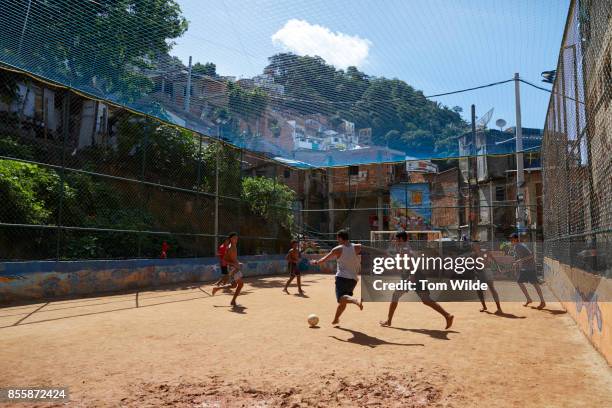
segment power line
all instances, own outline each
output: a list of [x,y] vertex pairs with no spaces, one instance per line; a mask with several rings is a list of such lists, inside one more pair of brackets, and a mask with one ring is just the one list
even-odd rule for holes
[[433,95],[425,96],[425,98],[430,98],[449,95],[466,92],[494,86],[506,83],[513,81],[513,79],[508,79],[510,80],[506,80],[492,83],[484,85],[471,88],[463,89],[461,90],[444,93]]
[[559,95],[563,97],[582,104],[584,105],[584,102],[573,98],[567,95],[562,95],[557,93],[552,90],[538,86],[532,83],[522,79],[519,79],[519,81],[531,86],[537,89],[545,91],[554,95]]
[[[288,100],[286,101],[300,102],[335,105],[336,104],[354,104],[362,100],[352,101],[339,101],[319,100],[295,98],[269,94],[272,99]],[[495,86],[514,81],[514,79],[510,79],[508,80],[500,81],[479,86],[432,95],[423,95],[423,98],[427,99],[436,97],[462,93],[485,88]],[[406,100],[407,98],[396,97],[396,98],[373,100],[368,100],[369,103],[382,103],[402,100]]]

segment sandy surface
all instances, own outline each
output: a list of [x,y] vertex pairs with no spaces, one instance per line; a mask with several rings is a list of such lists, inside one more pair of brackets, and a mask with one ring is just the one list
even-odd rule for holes
[[[443,318],[419,303],[400,303],[392,329],[380,327],[378,321],[386,316],[387,303],[367,303],[362,313],[355,307],[348,308],[338,328],[330,325],[334,310],[333,276],[309,275],[304,278],[307,298],[281,293],[284,277],[249,279],[239,302],[244,308],[233,310],[229,306],[230,297],[224,293],[210,298],[210,287],[205,285],[47,303],[0,309],[0,386],[67,386],[70,390],[70,406],[187,407],[365,406],[542,407],[612,407],[612,370],[557,304],[550,304],[547,311],[537,311],[517,303],[504,304],[506,311],[523,318],[505,318],[480,312],[478,303],[445,303],[445,307],[457,317],[451,330],[443,330]],[[320,328],[310,329],[305,319],[310,312],[321,316]]]

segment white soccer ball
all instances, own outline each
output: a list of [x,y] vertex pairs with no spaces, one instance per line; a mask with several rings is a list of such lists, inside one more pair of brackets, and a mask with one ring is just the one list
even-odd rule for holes
[[308,322],[311,327],[315,327],[318,323],[319,321],[319,317],[315,314],[310,314],[308,317]]

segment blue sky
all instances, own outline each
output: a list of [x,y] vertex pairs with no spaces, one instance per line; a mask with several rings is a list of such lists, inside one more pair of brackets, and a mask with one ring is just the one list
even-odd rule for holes
[[[195,61],[216,63],[219,74],[241,77],[250,77],[261,73],[269,56],[282,51],[291,51],[301,54],[318,54],[338,67],[355,64],[367,74],[401,79],[428,95],[461,89],[512,78],[516,71],[525,79],[549,88],[540,81],[540,72],[555,68],[568,7],[570,0],[465,0],[453,1],[431,0],[387,0],[376,2],[360,0],[343,1],[229,0],[177,0],[190,24],[188,32],[177,41],[171,53],[186,62],[191,54]],[[448,106],[462,106],[467,120],[471,103],[476,104],[478,117],[491,108],[496,108],[490,126],[499,118],[504,118],[510,127],[515,124],[514,85],[510,83],[492,88],[434,99]],[[549,95],[545,92],[521,85],[523,126],[542,128],[544,121]]]

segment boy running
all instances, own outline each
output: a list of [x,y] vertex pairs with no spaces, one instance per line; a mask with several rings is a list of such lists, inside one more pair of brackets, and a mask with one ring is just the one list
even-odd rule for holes
[[[500,315],[504,314],[501,307],[498,293],[495,288],[493,279],[489,275],[485,269],[480,270],[475,270],[475,278],[487,284],[488,287],[496,304],[497,309],[495,314]],[[492,262],[485,255],[484,251],[482,250],[478,241],[472,241],[472,255],[473,259],[480,257],[490,264]],[[480,300],[483,307],[480,311],[483,312],[487,311],[487,308],[484,297],[484,294],[482,290],[478,290],[478,296]]]
[[291,240],[291,248],[286,256],[286,259],[288,263],[288,271],[290,276],[284,287],[283,291],[289,294],[288,287],[294,278],[297,278],[298,293],[303,296],[304,292],[301,287],[301,279],[300,272],[298,268],[298,264],[300,257],[299,245],[297,240]]
[[[446,325],[445,329],[449,329],[453,325],[454,316],[445,311],[439,304],[430,298],[429,290],[415,289],[416,292],[423,304],[427,305],[442,315],[446,321]],[[391,326],[393,317],[400,298],[407,291],[397,290],[393,293],[392,301],[389,306],[387,321],[380,321],[380,325],[386,327]],[[412,252],[407,242],[408,236],[404,230],[396,234],[397,253],[400,255],[406,254],[412,257]],[[417,271],[409,276],[402,274],[402,278],[414,282],[418,282],[425,279],[425,276],[419,271]]]
[[236,306],[236,300],[243,286],[243,275],[240,269],[241,265],[238,260],[237,255],[237,247],[238,237],[237,233],[230,233],[228,236],[229,242],[227,249],[224,255],[224,260],[229,268],[229,276],[232,282],[228,284],[214,287],[212,290],[213,297],[217,291],[224,289],[235,288],[235,292],[232,299],[231,304],[232,306]]
[[217,250],[217,256],[219,260],[221,272],[221,276],[219,280],[214,284],[217,286],[227,284],[229,280],[227,263],[225,262],[224,257],[228,247],[230,240],[229,238],[225,238],[223,242],[219,246]]
[[363,302],[353,297],[353,291],[358,281],[358,276],[360,268],[360,260],[359,255],[361,252],[361,244],[354,244],[349,241],[349,236],[348,232],[344,230],[340,230],[337,234],[337,240],[339,244],[321,259],[311,261],[311,265],[317,265],[332,259],[336,259],[337,265],[337,271],[335,277],[335,291],[338,304],[332,324],[339,324],[339,319],[346,308],[348,302],[354,304],[363,310]]
[[514,250],[514,257],[515,261],[511,264],[516,267],[518,264],[519,273],[517,282],[526,299],[524,306],[528,306],[532,301],[525,285],[526,282],[531,283],[536,290],[540,299],[540,303],[537,307],[537,309],[542,309],[546,306],[536,273],[535,260],[533,254],[525,244],[520,242],[519,235],[516,233],[512,233],[510,237]]

